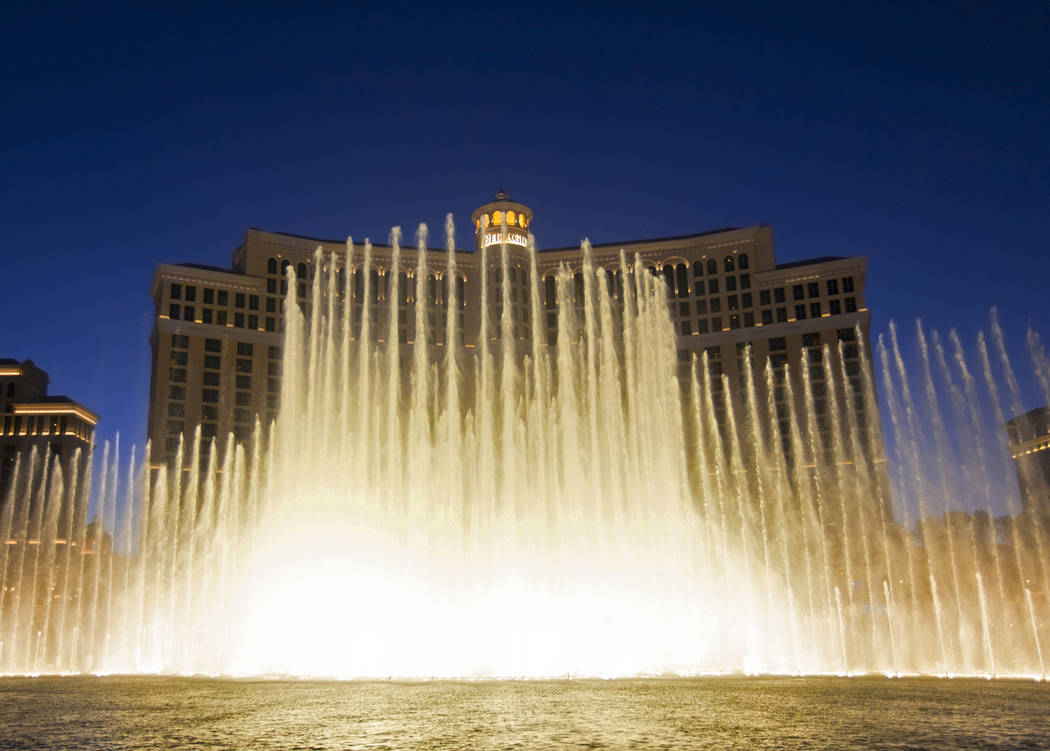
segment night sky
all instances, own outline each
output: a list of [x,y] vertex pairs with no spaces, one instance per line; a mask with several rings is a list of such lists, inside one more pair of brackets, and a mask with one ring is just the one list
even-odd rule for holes
[[534,232],[541,247],[684,234],[728,226],[772,225],[778,262],[830,255],[868,256],[867,297],[876,334],[894,319],[910,330],[916,318],[971,341],[997,305],[1019,361],[1027,325],[1050,335],[1047,241],[1050,212],[1050,2],[873,5],[795,3],[738,10],[660,6],[490,4],[465,10],[442,5],[352,8],[265,3],[171,11],[85,4],[77,10],[27,3],[5,8],[0,129],[0,209],[5,263],[0,307],[0,357],[31,358],[52,375],[52,393],[66,393],[103,415],[98,435],[141,443],[145,433],[152,306],[149,290],[156,263],[188,261],[225,266],[247,227],[322,237],[385,240],[392,224],[411,234],[421,220],[433,227],[437,245],[445,212],[456,214],[461,248],[472,244],[468,215],[500,187],[535,210]]

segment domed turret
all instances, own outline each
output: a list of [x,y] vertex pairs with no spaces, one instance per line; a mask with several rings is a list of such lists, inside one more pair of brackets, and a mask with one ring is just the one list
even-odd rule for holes
[[508,194],[500,189],[493,200],[473,211],[472,218],[475,224],[475,237],[477,249],[505,244],[527,247],[527,240],[533,216],[533,211],[523,204],[511,200]]

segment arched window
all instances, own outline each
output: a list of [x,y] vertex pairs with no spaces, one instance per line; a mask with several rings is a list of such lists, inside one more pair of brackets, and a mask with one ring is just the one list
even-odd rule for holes
[[14,396],[15,384],[11,381],[7,386],[7,398],[13,398]]
[[735,270],[735,265],[733,256],[726,256],[724,260],[724,271],[731,272]]
[[703,275],[703,260],[698,260],[693,263],[693,272],[694,278],[701,278]]
[[738,269],[743,270],[749,269],[749,260],[747,254],[743,253],[738,255]]
[[276,258],[272,257],[268,259],[267,266],[267,272],[270,274],[276,274],[278,266]]
[[520,228],[524,229],[526,226],[526,216],[523,214],[518,214],[518,223]]
[[301,281],[307,279],[307,268],[305,263],[299,262],[301,263],[297,264],[296,271],[297,278]]
[[545,296],[545,307],[549,310],[554,310],[556,306],[556,298],[557,294],[556,289],[556,280],[554,276],[549,276],[544,280]]
[[516,222],[516,212],[512,210],[508,210],[506,213],[506,218],[507,224],[513,226]]
[[495,226],[499,226],[503,224],[503,212],[498,210],[493,212],[493,223]]
[[363,270],[359,268],[360,269],[355,270],[353,275],[354,281],[354,296],[356,300],[361,300],[363,293],[364,274]]
[[483,229],[487,229],[489,225],[490,219],[488,214],[483,214],[480,219],[480,224]]
[[291,264],[287,259],[283,259],[281,263],[281,272],[282,276],[285,276],[288,268]]
[[[382,296],[385,296],[385,275],[381,280],[377,268],[372,268],[369,273],[370,275],[370,282],[372,302],[378,302]],[[381,296],[380,288],[381,281],[383,285],[383,293]]]
[[579,304],[583,304],[585,297],[585,287],[582,273],[578,272],[574,275],[575,297],[575,301]]
[[675,290],[674,267],[667,263],[663,268],[663,274],[667,287],[669,297],[675,297]]
[[337,294],[342,294],[346,291],[347,273],[345,267],[339,269],[337,273]]
[[437,278],[431,273],[427,278],[428,302],[433,305],[439,304]]
[[604,271],[607,293],[610,298],[617,298],[616,285],[616,273],[611,269],[606,268]]
[[411,296],[411,292],[408,278],[406,272],[401,272],[398,274],[399,296],[399,304],[406,305],[409,303]]
[[718,273],[716,261],[712,258],[707,260],[707,275],[715,275]]
[[677,292],[679,297],[683,298],[689,296],[688,273],[688,268],[685,263],[680,263],[675,267],[676,273]]
[[460,308],[466,308],[465,289],[465,278],[457,275],[456,280],[456,293]]

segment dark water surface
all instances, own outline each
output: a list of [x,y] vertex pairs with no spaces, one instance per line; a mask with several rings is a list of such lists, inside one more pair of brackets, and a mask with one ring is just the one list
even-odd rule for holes
[[134,677],[0,678],[0,747],[7,749],[404,749],[661,748],[678,749],[885,748],[889,749],[1050,748],[1050,685],[1019,681],[853,678],[722,678],[647,680],[519,682],[337,682]]

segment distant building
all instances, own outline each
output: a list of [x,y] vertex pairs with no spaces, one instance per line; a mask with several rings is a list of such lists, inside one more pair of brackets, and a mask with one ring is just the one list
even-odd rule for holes
[[1041,516],[1050,516],[1050,406],[1043,406],[1018,416],[1005,424],[1009,441],[1010,452],[1014,462],[1024,511],[1036,513]]
[[[41,482],[50,482],[50,470],[56,462],[61,462],[66,490],[75,477],[81,479],[88,465],[95,427],[99,418],[97,414],[66,396],[51,396],[47,395],[48,375],[30,360],[0,359],[0,469],[0,509],[7,503],[17,464],[21,464],[18,492],[35,495]],[[31,479],[27,474],[27,468],[34,449],[36,458],[35,472]]]
[[[729,405],[741,410],[749,360],[761,404],[766,404],[765,363],[771,363],[784,451],[791,451],[787,404],[814,413],[810,422],[820,434],[822,462],[851,457],[849,446],[830,451],[836,426],[861,425],[881,442],[867,349],[870,314],[864,296],[866,258],[830,256],[783,264],[775,263],[771,228],[760,225],[677,236],[593,245],[592,258],[615,286],[622,251],[632,266],[637,254],[642,265],[666,281],[684,376],[694,355],[705,356],[713,381],[716,418],[721,422]],[[319,246],[327,258],[334,253],[337,267],[346,263],[346,242],[248,229],[227,270],[190,263],[158,265],[150,288],[155,307],[148,431],[155,461],[173,458],[181,438],[200,424],[205,440],[232,432],[239,440],[247,440],[256,417],[267,423],[277,415],[281,375],[282,311],[289,291],[284,269],[290,265],[297,270],[298,299],[305,300],[314,271],[314,252]],[[580,246],[536,250],[545,332],[531,331],[528,240],[532,227],[533,211],[501,193],[473,213],[475,249],[456,251],[456,299],[461,307],[461,329],[454,338],[467,347],[477,346],[481,321],[481,248],[488,247],[490,335],[501,335],[495,322],[503,307],[499,248],[506,244],[509,258],[508,280],[514,336],[525,343],[539,334],[551,345],[556,342],[557,320],[554,279],[561,264],[577,274],[583,259]],[[367,304],[380,341],[388,328],[389,303],[385,302],[386,279],[391,275],[392,246],[374,244],[371,269],[362,270],[363,245],[354,243],[354,320],[360,320],[361,305]],[[437,343],[444,346],[446,249],[428,249],[428,275],[433,277],[426,303]],[[415,338],[415,288],[406,284],[415,274],[418,249],[401,247],[399,341],[409,343]],[[371,300],[361,300],[365,272],[371,276]],[[811,384],[811,399],[805,399],[804,375]]]

